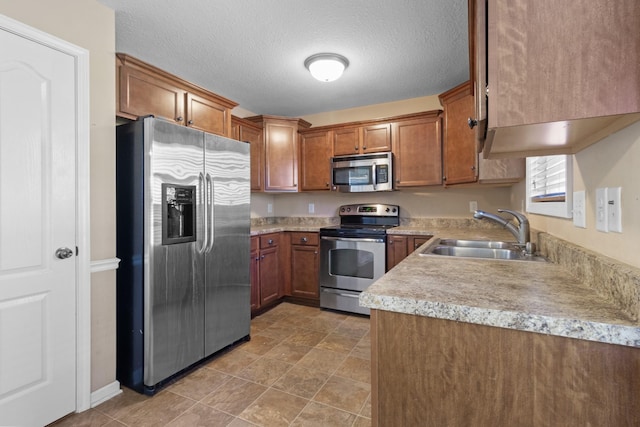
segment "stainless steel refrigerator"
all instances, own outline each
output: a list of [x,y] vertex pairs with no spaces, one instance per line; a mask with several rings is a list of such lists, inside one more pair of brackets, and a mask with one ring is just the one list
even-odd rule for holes
[[212,354],[240,340],[250,338],[250,275],[249,271],[250,183],[249,144],[202,132],[159,119],[149,117],[117,127],[116,171],[117,255],[121,260],[117,275],[117,378],[122,384],[139,392],[153,394],[163,385]]

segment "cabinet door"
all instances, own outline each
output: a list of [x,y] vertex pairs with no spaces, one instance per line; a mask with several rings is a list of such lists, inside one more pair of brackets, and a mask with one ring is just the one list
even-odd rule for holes
[[267,248],[260,251],[260,264],[259,268],[260,284],[260,304],[261,306],[276,300],[280,297],[280,276],[279,272],[278,247]]
[[359,127],[336,129],[333,133],[333,156],[356,154],[360,152],[362,137],[361,128]]
[[468,126],[468,119],[474,117],[475,111],[474,98],[471,91],[470,83],[466,82],[440,97],[444,107],[443,142],[443,160],[445,184],[455,184],[476,182],[478,173],[478,151],[476,147],[475,131]]
[[408,248],[407,246],[408,253],[411,253],[416,250],[425,243],[431,239],[431,236],[420,236],[418,237],[412,237],[408,239]]
[[407,237],[405,236],[391,235],[387,237],[387,271],[390,270],[401,261],[408,255],[407,246]]
[[392,143],[391,138],[391,126],[390,122],[385,124],[381,124],[366,126],[363,127],[363,134],[362,153],[370,153],[391,151],[391,147]]
[[264,170],[263,161],[263,131],[260,129],[256,129],[248,126],[240,125],[239,126],[237,139],[250,143],[251,191],[261,191],[263,188]]
[[292,296],[317,300],[319,296],[318,265],[319,267],[318,246],[291,245],[291,267],[292,273],[291,277],[292,285]]
[[393,150],[395,157],[395,178],[397,187],[425,186],[442,184],[442,154],[440,120],[439,116],[432,118],[422,118],[394,123],[393,130]]
[[320,190],[330,190],[330,157],[332,156],[331,135],[331,131],[322,131],[313,133],[304,133],[300,135],[300,174],[301,190],[305,191]]
[[223,106],[207,98],[188,93],[186,97],[187,109],[186,107],[187,126],[210,133],[228,137],[231,137],[230,120],[229,110]]
[[297,127],[283,123],[265,123],[265,140],[264,144],[265,154],[265,191],[298,191],[298,170],[297,166],[298,150],[298,142]]
[[250,299],[251,311],[252,313],[257,310],[260,306],[260,284],[259,269],[260,261],[259,254],[258,250],[251,250],[250,255],[250,274],[251,294]]
[[119,99],[117,115],[129,118],[135,119],[141,116],[152,115],[175,121],[180,124],[184,124],[184,116],[185,90],[181,89],[162,79],[138,69],[124,65],[119,68]]

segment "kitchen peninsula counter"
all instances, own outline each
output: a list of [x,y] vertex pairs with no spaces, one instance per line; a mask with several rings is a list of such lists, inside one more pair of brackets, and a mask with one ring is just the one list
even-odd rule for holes
[[[470,323],[634,347],[640,347],[640,324],[618,306],[581,281],[560,265],[549,262],[459,258],[418,254],[432,242],[427,242],[367,289],[360,297],[360,304],[371,309]],[[389,231],[393,234],[415,234],[446,238],[484,239],[514,241],[513,236],[502,229],[430,229],[400,226]]]

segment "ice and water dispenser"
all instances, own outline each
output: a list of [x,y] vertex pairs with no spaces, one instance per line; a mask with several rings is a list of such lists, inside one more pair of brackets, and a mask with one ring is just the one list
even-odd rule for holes
[[162,230],[162,245],[168,245],[196,241],[196,186],[183,186],[171,184],[162,184],[163,215]]

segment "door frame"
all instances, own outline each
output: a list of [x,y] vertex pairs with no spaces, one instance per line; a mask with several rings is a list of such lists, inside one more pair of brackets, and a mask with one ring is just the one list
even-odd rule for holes
[[91,402],[91,286],[90,257],[90,132],[89,85],[90,81],[89,64],[89,51],[52,35],[0,14],[0,29],[7,31],[74,57],[75,67],[76,101],[76,148],[76,244],[77,248],[76,267],[76,412],[81,412],[90,408]]

